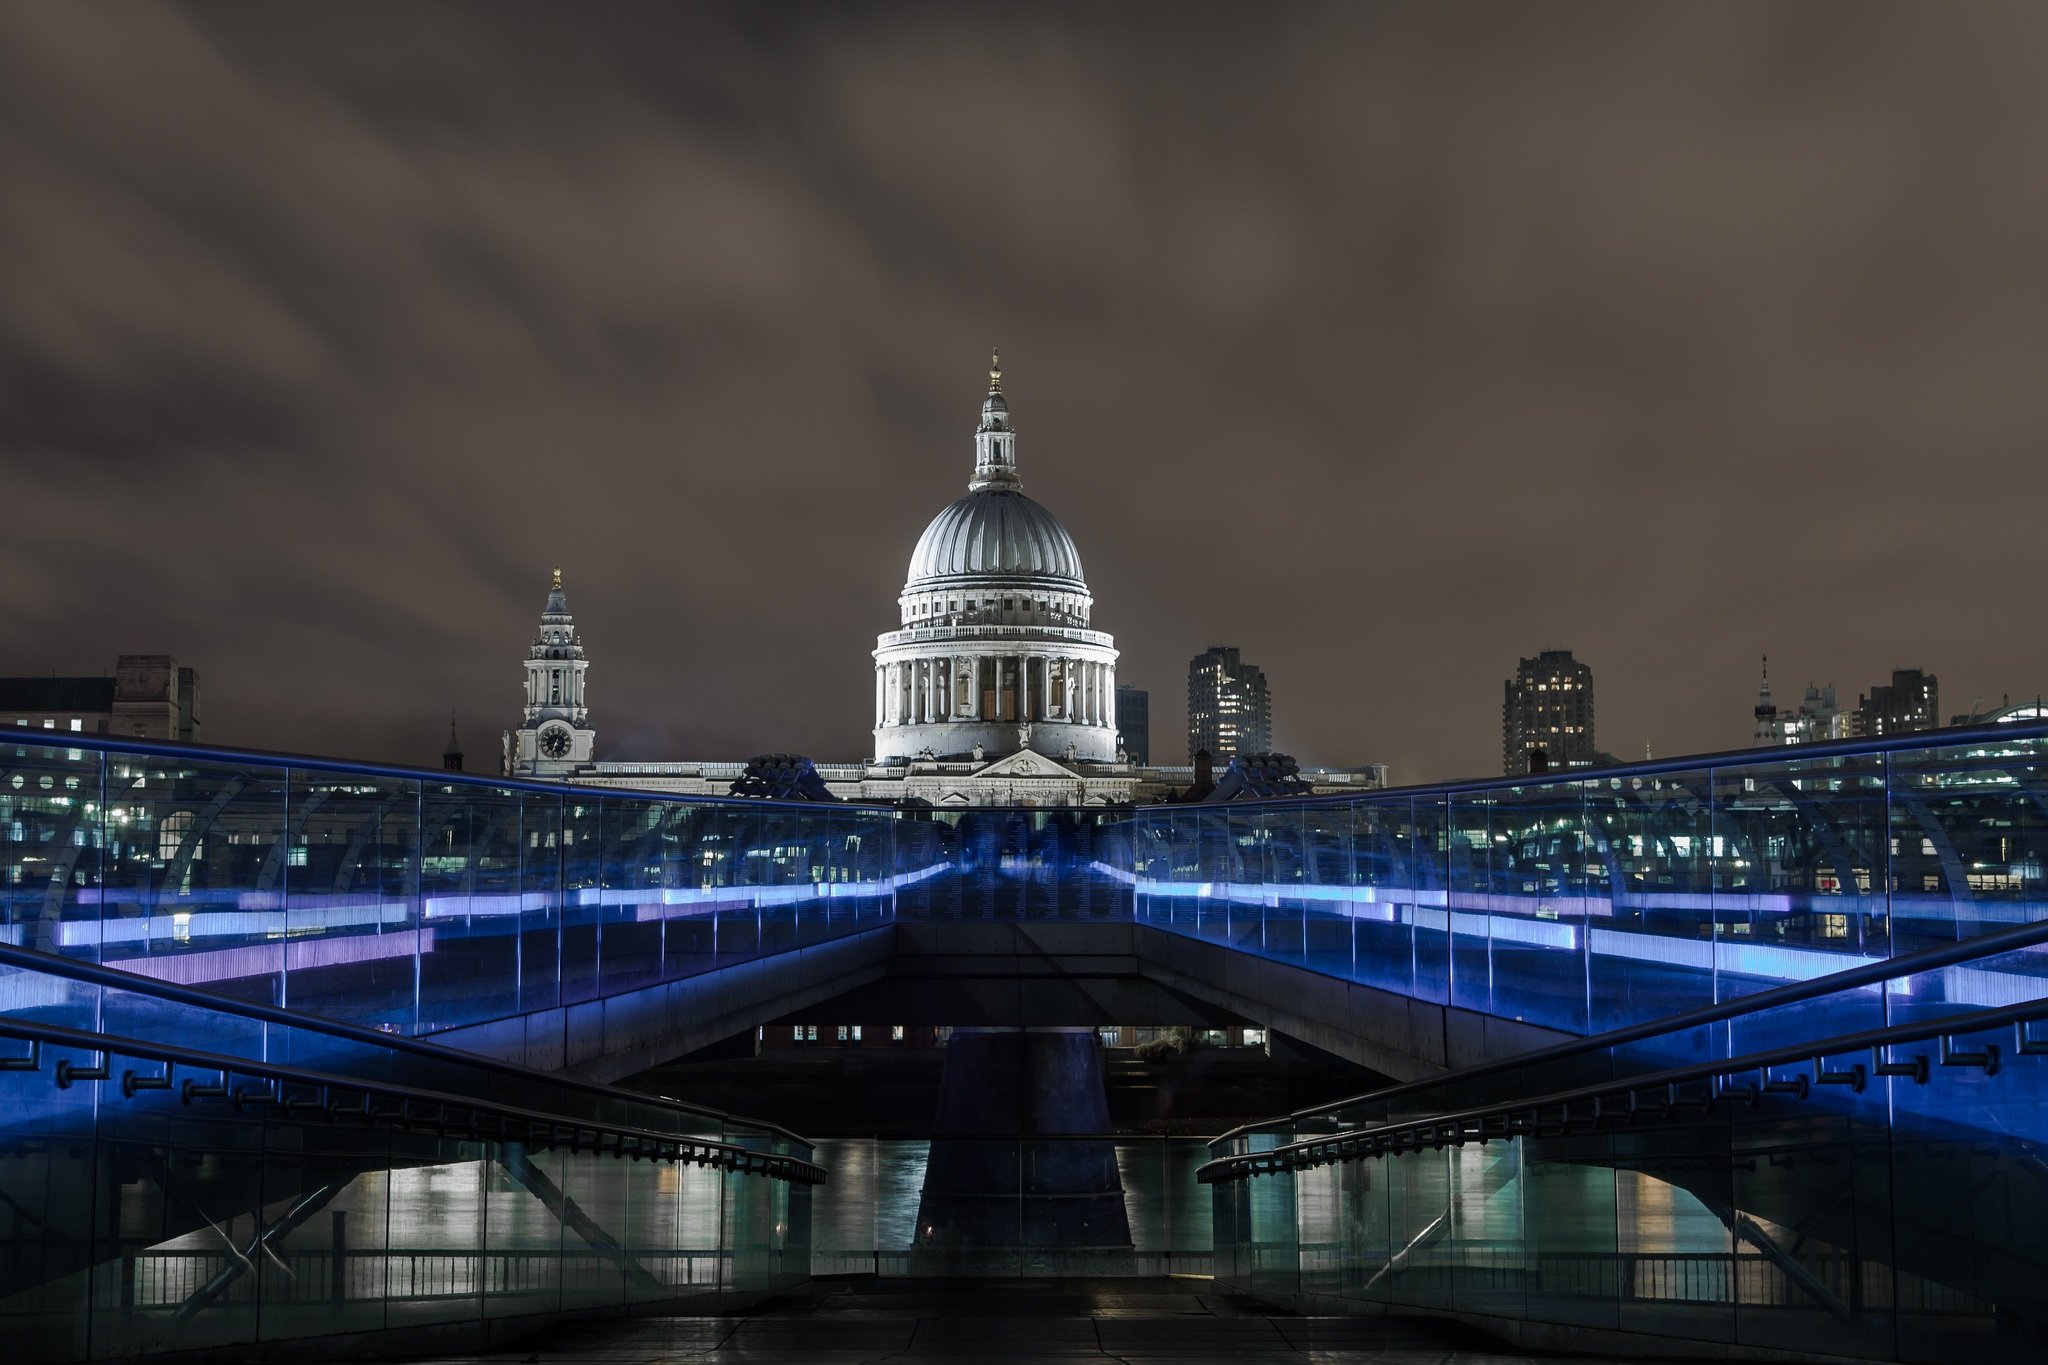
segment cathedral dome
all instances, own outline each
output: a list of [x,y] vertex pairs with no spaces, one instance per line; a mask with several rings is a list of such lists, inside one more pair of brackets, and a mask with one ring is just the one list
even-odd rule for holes
[[1066,585],[1083,586],[1082,564],[1071,535],[1050,511],[1021,492],[1007,487],[979,487],[942,510],[925,529],[911,557],[906,588],[910,591],[931,580],[966,577],[1025,577],[1063,580]]
[[1111,634],[1091,628],[1092,602],[1073,537],[1050,511],[1024,494],[1016,461],[1015,432],[994,356],[975,438],[975,466],[965,494],[938,512],[916,542],[899,602],[901,626],[878,636],[875,657],[875,754],[883,761],[955,763],[961,766],[929,796],[936,802],[1014,800],[1016,773],[1038,771],[1037,762],[983,779],[971,776],[1028,748],[1050,758],[1062,781],[1080,780],[1070,764],[1110,764],[1118,758],[1114,697],[1117,653]]

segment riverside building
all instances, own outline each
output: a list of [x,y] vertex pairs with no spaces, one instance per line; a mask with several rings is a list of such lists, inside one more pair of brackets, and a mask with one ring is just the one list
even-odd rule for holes
[[[831,795],[851,801],[922,801],[935,806],[1132,804],[1161,800],[1189,786],[1190,768],[1152,769],[1119,752],[1117,651],[1112,633],[1100,628],[1078,547],[1058,517],[1023,491],[1014,426],[999,364],[993,362],[974,437],[974,462],[965,493],[934,515],[912,549],[894,628],[881,632],[872,655],[872,758],[814,765]],[[526,702],[520,726],[503,736],[503,768],[508,774],[557,778],[580,784],[695,794],[726,794],[746,770],[746,761],[599,761],[585,691],[588,660],[557,570],[526,663]],[[1320,790],[1355,791],[1385,784],[1384,764],[1305,771]]]

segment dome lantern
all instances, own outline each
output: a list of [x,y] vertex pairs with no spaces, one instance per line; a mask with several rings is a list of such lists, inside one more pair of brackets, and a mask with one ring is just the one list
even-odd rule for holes
[[985,398],[976,437],[976,470],[969,484],[970,492],[993,488],[1021,489],[1021,481],[1016,469],[1013,430],[1010,423],[1007,401],[1002,391],[999,353],[992,352],[988,392]]

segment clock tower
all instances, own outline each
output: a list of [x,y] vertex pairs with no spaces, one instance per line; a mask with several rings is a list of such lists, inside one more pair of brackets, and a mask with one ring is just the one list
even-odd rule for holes
[[509,776],[563,777],[593,760],[594,730],[589,727],[584,688],[588,661],[566,603],[560,568],[556,568],[538,632],[525,661],[525,702],[521,726],[505,736],[504,765]]

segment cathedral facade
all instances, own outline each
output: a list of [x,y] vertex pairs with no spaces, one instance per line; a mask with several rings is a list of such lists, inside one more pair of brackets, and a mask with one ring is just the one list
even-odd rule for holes
[[[942,807],[977,805],[1106,805],[1160,800],[1191,783],[1192,769],[1134,767],[1120,750],[1115,709],[1117,651],[1110,633],[1094,628],[1094,603],[1073,538],[1052,512],[1023,493],[1013,426],[999,365],[993,362],[974,440],[974,464],[966,493],[936,514],[916,543],[899,599],[897,628],[880,633],[873,655],[873,758],[857,762],[819,762],[816,766],[832,794],[846,800],[920,802]],[[583,688],[588,664],[557,571],[526,664],[526,702],[520,726],[503,736],[504,772],[598,786],[724,796],[746,768],[745,761],[598,762]],[[1355,791],[1385,784],[1383,766],[1316,771],[1317,790]]]

